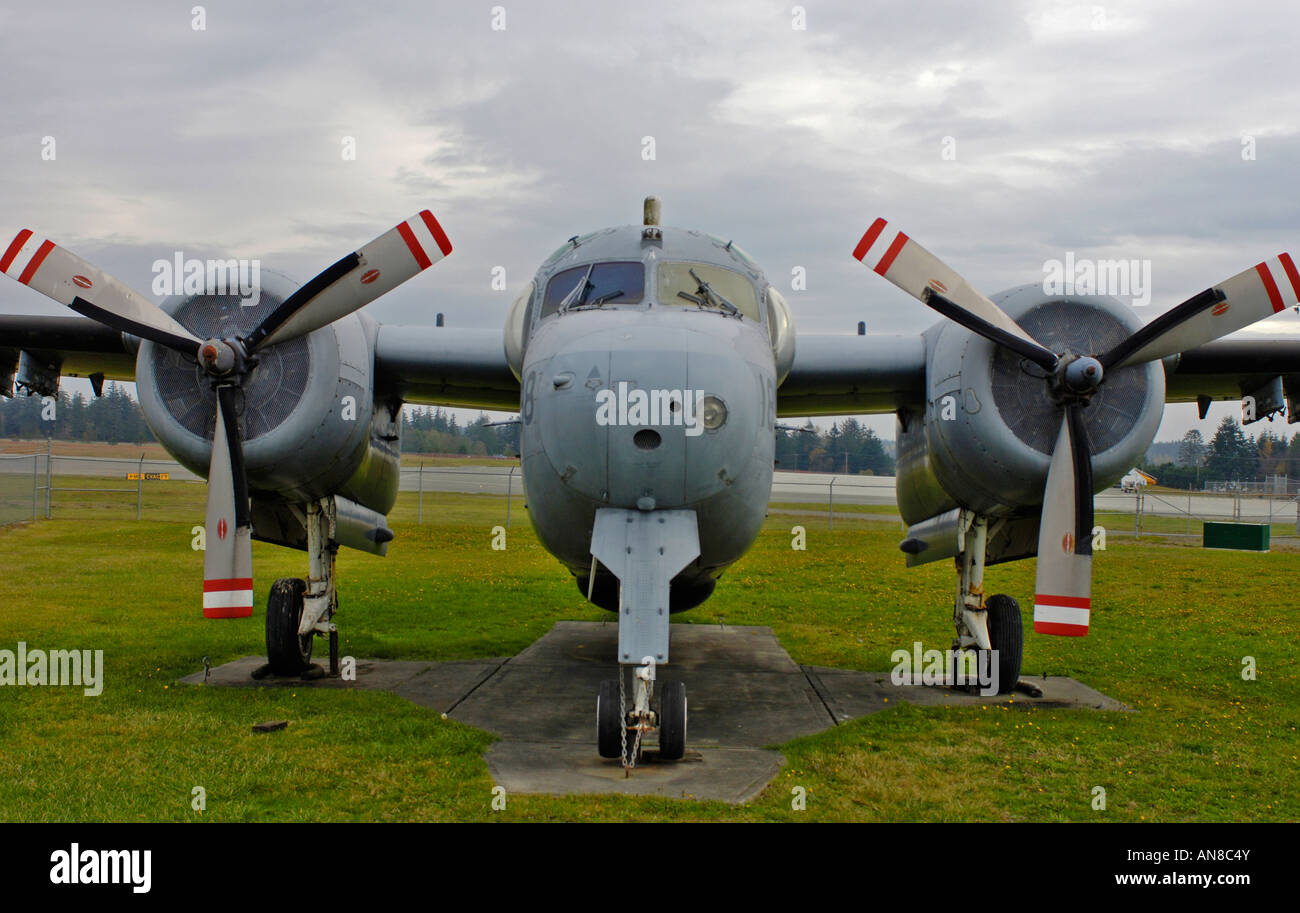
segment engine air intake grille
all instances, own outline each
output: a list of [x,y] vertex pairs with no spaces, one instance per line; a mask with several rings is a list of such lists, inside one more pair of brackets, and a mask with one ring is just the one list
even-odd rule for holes
[[[301,336],[259,351],[257,364],[248,381],[236,394],[236,411],[247,441],[252,441],[277,427],[287,419],[305,391],[310,367],[310,356],[306,337]],[[165,407],[184,428],[201,437],[212,438],[215,419],[215,400],[210,383],[194,362],[169,349],[158,346],[154,372],[158,390]],[[175,319],[200,338],[244,336],[253,330],[264,316],[283,300],[263,287],[258,307],[243,307],[240,297],[231,295],[198,295],[185,300],[173,313]]]
[[[1062,412],[1047,394],[1043,370],[1002,346],[996,346],[991,368],[993,399],[1003,421],[1023,443],[1044,454],[1052,454],[1060,427]],[[1078,355],[1095,355],[1106,351],[1129,335],[1131,331],[1110,314],[1076,302],[1051,301],[1033,308],[1017,321],[1031,336],[1053,352],[1067,352]],[[1121,441],[1139,420],[1148,390],[1145,366],[1140,365],[1109,371],[1104,384],[1083,412],[1093,454],[1102,453]]]

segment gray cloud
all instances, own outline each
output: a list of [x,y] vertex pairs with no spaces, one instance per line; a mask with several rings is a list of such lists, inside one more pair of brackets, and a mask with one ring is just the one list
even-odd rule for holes
[[[932,322],[929,313],[850,259],[849,251],[872,218],[886,215],[989,292],[1037,279],[1044,260],[1064,255],[1150,257],[1157,287],[1152,313],[1297,241],[1300,218],[1291,188],[1300,158],[1297,91],[1290,71],[1300,46],[1286,1],[1247,0],[1224,8],[1173,2],[1103,4],[1056,2],[808,2],[806,31],[791,29],[791,2],[500,3],[508,28],[491,30],[492,3],[384,3],[326,8],[316,4],[207,3],[207,30],[192,31],[189,6],[50,4],[0,16],[0,58],[5,60],[0,186],[6,232],[30,225],[147,292],[152,261],[179,248],[194,256],[254,256],[300,280],[424,205],[438,213],[457,248],[451,259],[371,307],[384,322],[424,322],[438,309],[455,325],[498,326],[515,291],[553,248],[575,232],[638,220],[641,196],[661,194],[667,219],[736,239],[781,283],[796,265],[808,270],[808,291],[789,295],[803,331],[849,331],[860,318],[876,331],[913,332]],[[0,309],[57,312],[12,283],[0,289]],[[1162,438],[1185,431],[1190,410],[1170,408]],[[490,270],[506,266],[510,291],[491,291]],[[44,136],[56,137],[57,161],[39,157]],[[357,161],[339,156],[344,136],[356,137]],[[641,160],[641,139],[655,137],[657,160]],[[1256,137],[1257,160],[1240,157],[1244,135]],[[945,136],[956,142],[956,161],[940,157]]]

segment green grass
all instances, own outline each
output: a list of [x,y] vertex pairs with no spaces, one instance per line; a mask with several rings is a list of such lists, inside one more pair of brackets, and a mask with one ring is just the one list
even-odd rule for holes
[[[896,708],[780,747],[789,762],[769,788],[748,806],[632,797],[510,797],[505,812],[490,811],[492,781],[481,757],[492,737],[388,694],[310,689],[209,689],[175,684],[209,656],[214,665],[262,651],[262,609],[243,621],[204,621],[199,610],[200,554],[190,549],[190,527],[202,522],[203,486],[161,482],[146,491],[145,520],[134,520],[134,498],[56,495],[54,520],[0,529],[0,646],[104,649],[107,685],[97,699],[68,688],[0,688],[0,820],[1110,820],[1294,820],[1300,817],[1298,646],[1292,639],[1299,554],[1207,552],[1178,539],[1113,537],[1097,561],[1092,634],[1082,639],[1027,636],[1025,672],[1074,676],[1137,709],[1137,714],[1038,709]],[[583,603],[569,577],[535,540],[516,496],[507,551],[490,550],[491,526],[505,523],[503,496],[425,493],[424,524],[415,525],[415,495],[404,495],[391,519],[398,537],[387,560],[351,552],[340,554],[342,653],[361,657],[458,659],[515,654],[561,619],[600,620],[606,614]],[[774,513],[753,551],[725,575],[713,599],[674,622],[770,625],[798,663],[887,670],[891,651],[918,641],[941,648],[950,641],[951,570],[945,563],[904,570],[895,523],[844,522],[830,532],[823,517]],[[277,577],[302,575],[303,554],[254,543],[259,594]],[[1029,624],[1034,561],[990,568],[989,589],[1020,596]],[[290,719],[287,731],[255,736],[249,726],[265,719]],[[195,785],[207,789],[208,809],[200,815],[189,806]],[[791,787],[807,789],[807,811],[790,811]],[[790,528],[807,528],[808,551],[792,551]],[[1108,810],[1091,810],[1093,786],[1107,788]],[[1258,662],[1258,681],[1241,680],[1246,655]]]

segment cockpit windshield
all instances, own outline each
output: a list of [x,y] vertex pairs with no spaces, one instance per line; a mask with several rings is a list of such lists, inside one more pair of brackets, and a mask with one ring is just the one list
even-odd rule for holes
[[658,269],[658,300],[660,304],[718,310],[728,314],[738,314],[760,323],[757,293],[752,282],[740,273],[710,263],[660,262]]
[[639,303],[643,300],[645,280],[643,263],[636,261],[622,262],[596,262],[568,269],[554,275],[547,285],[540,318],[545,318],[562,310],[598,307],[608,303],[625,304]]

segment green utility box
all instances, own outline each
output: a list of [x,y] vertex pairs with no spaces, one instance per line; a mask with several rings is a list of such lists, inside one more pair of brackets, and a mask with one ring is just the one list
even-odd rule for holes
[[1260,551],[1269,552],[1270,540],[1270,526],[1266,524],[1233,523],[1225,522],[1204,522],[1204,530],[1203,547]]

